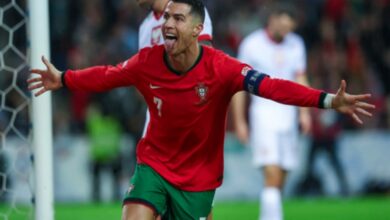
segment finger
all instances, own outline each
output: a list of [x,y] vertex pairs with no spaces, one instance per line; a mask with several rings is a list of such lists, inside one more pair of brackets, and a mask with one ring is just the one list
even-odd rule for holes
[[371,94],[360,94],[358,95],[352,95],[354,99],[360,101],[358,100],[363,100],[367,99],[371,97]]
[[352,117],[354,120],[356,122],[360,124],[363,124],[362,120],[354,113],[353,112]]
[[29,90],[32,90],[43,87],[43,83],[39,83],[29,86],[28,87]]
[[33,78],[27,79],[27,83],[31,83],[38,82],[42,81],[42,78],[40,77],[37,77]]
[[44,88],[43,88],[40,90],[36,93],[35,92],[35,97],[37,97],[44,93],[45,91],[46,93],[46,89]]
[[43,56],[42,55],[42,60],[43,62],[47,68],[48,69],[50,69],[51,65],[51,63]]
[[360,108],[367,109],[367,110],[371,110],[375,109],[375,105],[369,104],[365,102],[357,102],[355,105]]
[[45,71],[46,70],[36,69],[31,69],[30,71],[31,73],[40,74],[40,75],[44,73]]
[[361,114],[369,117],[372,117],[372,113],[369,112],[361,108],[356,108],[356,111]]
[[341,82],[339,92],[344,93],[345,93],[346,89],[346,81],[345,80],[341,80]]

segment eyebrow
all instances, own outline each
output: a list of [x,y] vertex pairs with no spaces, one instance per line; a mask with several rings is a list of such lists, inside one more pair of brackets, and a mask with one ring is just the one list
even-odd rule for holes
[[184,17],[185,19],[185,15],[180,13],[175,13],[177,14],[173,14],[172,16],[179,17]]
[[168,12],[165,12],[166,15],[178,17],[185,17],[185,15],[181,13],[178,13],[172,14]]

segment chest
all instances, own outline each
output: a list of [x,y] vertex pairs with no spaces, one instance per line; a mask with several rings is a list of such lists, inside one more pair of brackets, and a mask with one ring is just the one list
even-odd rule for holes
[[279,45],[267,43],[258,42],[256,47],[256,51],[263,51],[259,54],[260,53],[250,55],[251,59],[251,65],[255,68],[265,72],[270,75],[275,77],[288,78],[292,78],[297,70],[298,63],[302,63],[299,59],[302,57],[299,53],[298,49],[293,45],[289,45],[283,44]]
[[224,97],[219,91],[223,90],[223,85],[218,80],[214,73],[198,68],[183,75],[178,75],[166,70],[162,70],[151,74],[147,73],[143,75],[143,82],[139,89],[143,95],[149,107],[151,114],[158,118],[177,119],[182,119],[197,115],[201,115],[200,112],[209,110],[219,103],[224,102]]

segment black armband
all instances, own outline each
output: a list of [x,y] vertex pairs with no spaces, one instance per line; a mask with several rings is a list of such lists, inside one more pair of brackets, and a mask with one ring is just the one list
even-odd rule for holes
[[266,77],[268,77],[268,75],[259,72],[255,70],[249,70],[246,75],[244,81],[244,90],[245,90],[250,93],[257,95],[259,95],[259,87],[261,83],[262,80]]

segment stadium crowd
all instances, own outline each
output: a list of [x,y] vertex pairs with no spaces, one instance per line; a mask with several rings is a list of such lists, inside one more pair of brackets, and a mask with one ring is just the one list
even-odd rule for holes
[[[387,22],[390,18],[390,1],[385,0],[377,1],[361,0],[357,1],[339,0],[300,0],[294,2],[297,12],[299,24],[297,32],[304,38],[308,56],[308,75],[310,83],[315,87],[335,91],[341,78],[348,80],[350,92],[370,91],[374,94],[373,101],[377,106],[378,110],[373,119],[368,120],[364,128],[390,128],[390,112],[390,42],[385,39],[390,39],[390,26]],[[136,1],[126,0],[88,0],[80,1],[72,0],[70,1],[56,1],[50,4],[52,51],[52,61],[60,67],[82,68],[88,66],[106,63],[114,64],[126,59],[137,51],[138,26],[147,12],[137,6]],[[241,39],[246,35],[263,24],[262,18],[267,14],[267,6],[273,0],[253,0],[244,2],[236,0],[208,0],[206,3],[213,21],[214,35],[213,43],[215,47],[235,56]],[[111,113],[118,117],[126,131],[139,136],[143,126],[145,107],[140,96],[131,89],[125,88],[103,95],[102,100],[113,107]],[[87,107],[93,95],[82,93],[73,94],[63,91],[54,100],[56,104],[55,114],[56,132],[84,132],[84,127]],[[354,129],[358,127],[347,118],[341,126],[346,129]],[[66,102],[71,102],[71,109],[66,109]]]

